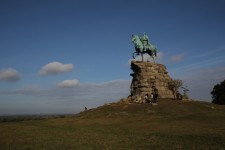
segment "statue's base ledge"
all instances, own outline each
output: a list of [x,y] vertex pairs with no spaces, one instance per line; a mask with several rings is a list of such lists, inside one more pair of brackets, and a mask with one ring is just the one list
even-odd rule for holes
[[143,65],[151,65],[149,64],[154,65],[160,65],[164,66],[164,65],[156,62],[148,61],[140,61],[132,60],[131,62],[131,66],[132,64],[135,65],[140,65],[138,64]]
[[[144,99],[144,95],[132,95],[134,96],[129,95],[127,99],[130,103],[143,103]],[[175,99],[173,95],[159,95],[159,97],[157,98],[162,99]]]

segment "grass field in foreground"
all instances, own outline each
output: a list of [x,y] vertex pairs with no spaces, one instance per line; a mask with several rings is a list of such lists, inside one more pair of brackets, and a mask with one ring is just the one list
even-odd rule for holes
[[37,120],[14,122],[6,122],[0,123],[0,149],[54,149],[62,150],[63,149],[72,149],[87,150],[98,149],[108,150],[113,149],[118,150],[129,149],[133,150],[152,149],[194,149],[198,150],[203,149],[225,149],[225,106],[222,106],[204,102],[190,101],[180,101],[161,99],[158,106],[152,106],[149,104],[134,104],[114,103],[102,106],[79,114],[75,116],[55,119]]

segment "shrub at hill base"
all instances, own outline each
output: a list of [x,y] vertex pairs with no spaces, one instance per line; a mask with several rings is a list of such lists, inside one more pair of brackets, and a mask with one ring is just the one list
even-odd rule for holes
[[211,91],[212,99],[213,99],[212,103],[223,105],[225,105],[225,80],[219,84],[215,85],[212,92]]

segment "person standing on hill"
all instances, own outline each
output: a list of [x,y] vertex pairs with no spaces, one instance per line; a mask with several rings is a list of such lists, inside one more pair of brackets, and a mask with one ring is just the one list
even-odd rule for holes
[[154,92],[152,92],[150,98],[150,103],[153,103],[154,101]]
[[153,101],[155,104],[158,100],[158,89],[155,88],[154,90]]
[[144,100],[145,98],[145,103],[150,103],[149,96],[150,95],[146,94]]

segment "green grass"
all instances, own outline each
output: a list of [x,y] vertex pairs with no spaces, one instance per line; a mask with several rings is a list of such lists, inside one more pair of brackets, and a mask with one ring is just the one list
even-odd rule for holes
[[117,103],[101,106],[101,107],[83,112],[75,116],[55,119],[41,120],[35,120],[16,122],[8,122],[0,123],[0,149],[55,149],[62,150],[60,149],[101,150],[118,150],[129,149],[133,150],[152,149],[194,149],[198,150],[225,149],[225,106],[216,105],[204,102],[196,102],[194,101],[184,102],[172,100],[160,100],[159,105],[157,106],[152,106],[149,104],[129,104]]

